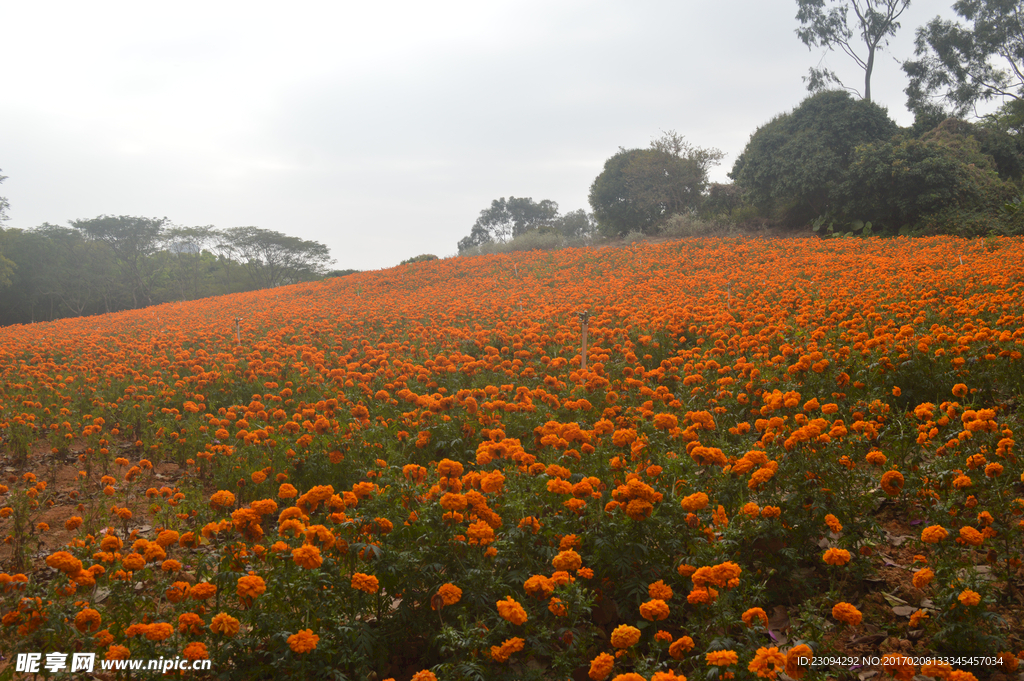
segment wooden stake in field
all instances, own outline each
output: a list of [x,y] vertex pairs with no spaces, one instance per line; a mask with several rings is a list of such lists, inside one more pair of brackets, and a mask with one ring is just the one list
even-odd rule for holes
[[240,322],[241,318],[237,316],[234,320],[235,324],[236,336],[237,344],[241,346],[240,331]]
[[582,328],[582,340],[581,363],[581,370],[587,370],[587,349],[588,331],[589,311],[585,310],[582,312],[578,313]]

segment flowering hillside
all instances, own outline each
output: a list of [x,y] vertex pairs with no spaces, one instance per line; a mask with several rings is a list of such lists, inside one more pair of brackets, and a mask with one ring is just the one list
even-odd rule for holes
[[[210,658],[212,677],[256,679],[667,679],[840,678],[871,668],[895,678],[979,679],[1015,670],[1024,645],[1020,603],[1024,467],[1015,441],[1024,376],[1024,240],[695,240],[618,249],[578,250],[439,260],[312,283],[101,316],[0,329],[0,422],[6,478],[0,486],[0,616],[0,648],[5,654],[92,651],[100,658]],[[581,313],[586,312],[588,346],[583,367]]]

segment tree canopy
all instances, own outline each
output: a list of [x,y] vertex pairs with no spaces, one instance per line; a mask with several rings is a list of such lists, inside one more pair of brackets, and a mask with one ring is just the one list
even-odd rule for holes
[[708,170],[724,157],[721,151],[711,148],[706,149],[692,146],[675,132],[669,132],[645,149],[622,149],[606,161],[602,172],[590,187],[589,200],[601,231],[607,235],[621,235],[633,231],[653,234],[670,215],[696,210],[700,203],[707,181]]
[[[14,267],[14,263],[4,256],[2,239],[0,239],[0,289],[10,285]],[[0,224],[8,219],[7,210],[9,207],[9,201],[4,197],[0,195]],[[6,179],[6,176],[0,175],[0,184]],[[0,235],[3,231],[2,226],[0,226]]]
[[[909,5],[911,0],[797,0],[799,10],[796,17],[802,25],[795,31],[807,48],[820,47],[830,51],[838,49],[848,55],[864,72],[864,93],[857,92],[867,101],[871,101],[871,79],[875,64],[876,52],[887,45],[888,39],[896,33],[900,26],[898,19]],[[805,79],[810,92],[822,91],[834,83],[848,89],[831,69],[813,66]],[[853,19],[849,16],[852,9]]]
[[865,100],[856,100],[844,91],[825,91],[809,97],[790,113],[778,116],[752,134],[750,140],[729,175],[740,187],[748,201],[762,210],[779,213],[788,221],[807,221],[835,208],[834,194],[853,158],[854,149],[859,145],[890,138],[899,128],[881,107]]
[[892,233],[903,228],[922,228],[970,236],[987,231],[985,225],[993,225],[991,211],[1020,194],[1012,182],[999,178],[997,163],[973,134],[974,125],[950,119],[918,138],[902,135],[858,147],[843,184],[837,192],[840,213],[848,218],[872,222],[875,228]]
[[503,197],[493,200],[489,208],[482,210],[471,231],[470,236],[460,241],[459,247],[460,251],[492,241],[506,243],[512,239],[555,219],[558,215],[558,203],[544,199],[538,203],[529,198],[510,196],[507,200]]
[[252,226],[231,228],[224,230],[218,246],[232,257],[242,262],[257,288],[268,288],[316,278],[326,274],[328,265],[333,262],[326,246],[317,242],[304,240],[278,232]]
[[906,91],[909,109],[917,111],[931,107],[949,108],[959,117],[971,111],[977,103],[997,97],[1020,101],[1024,98],[1024,0],[960,0],[952,6],[966,24],[945,20],[937,16],[916,32],[915,60],[906,60],[903,67],[910,81]]
[[11,284],[0,298],[0,324],[24,323],[116,311],[176,300],[187,300],[319,278],[331,261],[325,245],[254,227],[218,230],[210,226],[183,227],[171,224],[165,219],[124,216],[102,216],[89,220],[78,220],[65,227],[46,223],[34,229],[0,229],[0,248],[14,265],[9,272]]
[[[9,207],[9,203],[6,197],[0,196],[0,223],[9,219],[7,212]],[[7,179],[7,176],[0,175],[0,185]]]
[[89,239],[106,245],[110,250],[124,281],[128,282],[134,308],[153,304],[152,291],[157,275],[157,267],[151,256],[159,250],[164,226],[168,222],[167,218],[150,218],[127,216],[101,216],[93,219],[73,221],[71,225]]
[[506,243],[542,225],[549,224],[558,219],[558,204],[550,200],[535,202],[529,197],[518,197],[510,196],[507,200],[503,197],[493,200],[490,207],[481,211],[468,236],[459,241],[458,247],[461,254],[474,248],[490,242]]

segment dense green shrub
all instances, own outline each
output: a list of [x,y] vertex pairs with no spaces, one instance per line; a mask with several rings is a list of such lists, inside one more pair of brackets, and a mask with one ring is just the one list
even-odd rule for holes
[[729,174],[743,192],[746,200],[761,210],[775,212],[785,223],[802,224],[835,208],[835,194],[853,158],[854,149],[859,145],[888,139],[898,132],[898,127],[887,115],[886,110],[870,102],[853,99],[847,92],[829,91],[811,96],[790,113],[778,116],[755,132]]
[[899,137],[858,147],[845,180],[837,191],[838,213],[848,220],[871,221],[876,231],[880,228],[891,233],[904,228],[930,233],[949,233],[967,236],[995,231],[1005,233],[1014,229],[1006,223],[1007,214],[1002,210],[1002,205],[1012,199],[1020,192],[1011,181],[1000,178],[995,160],[983,152],[979,141],[971,134],[975,127],[950,119],[919,139]]
[[400,265],[412,264],[413,263],[424,262],[438,259],[438,256],[431,254],[422,254],[402,261]]
[[475,255],[499,253],[508,253],[518,251],[547,250],[555,250],[569,246],[585,245],[583,240],[567,239],[551,227],[541,227],[519,235],[510,241],[503,243],[493,241],[485,243],[462,253],[462,255]]

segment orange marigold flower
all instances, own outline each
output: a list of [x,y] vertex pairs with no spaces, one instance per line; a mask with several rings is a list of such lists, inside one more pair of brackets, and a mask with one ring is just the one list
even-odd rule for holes
[[623,624],[617,627],[611,634],[611,643],[615,648],[625,649],[634,645],[639,641],[641,634],[640,630],[632,626]]
[[615,659],[613,656],[607,653],[601,653],[592,660],[588,674],[589,678],[595,681],[604,681],[611,673],[614,667]]
[[709,501],[708,495],[702,492],[698,492],[685,497],[681,501],[682,509],[688,512],[695,512],[704,508],[708,505]]
[[656,429],[663,430],[669,430],[678,427],[678,419],[675,415],[667,413],[659,413],[654,416],[654,425]]
[[239,598],[248,599],[255,598],[266,592],[266,584],[262,577],[255,575],[246,575],[239,578],[237,582],[236,591]]
[[669,608],[664,600],[657,599],[653,599],[640,605],[639,608],[640,613],[643,618],[650,621],[657,621],[667,619],[670,613]]
[[786,662],[786,656],[779,652],[778,647],[760,647],[756,652],[754,657],[748,666],[748,670],[755,673],[759,678],[766,678],[775,679],[780,671],[784,670]]
[[466,531],[470,544],[477,544],[484,546],[494,542],[496,537],[493,528],[487,522],[480,520],[470,524]]
[[824,562],[830,565],[835,565],[839,566],[844,565],[851,561],[851,555],[849,551],[843,549],[829,548],[823,555]]
[[911,681],[915,675],[916,667],[913,662],[912,658],[906,656],[898,653],[892,653],[884,656],[881,661],[883,669],[899,681]]
[[298,494],[298,490],[294,486],[289,483],[282,483],[279,488],[278,497],[282,499],[288,499],[296,497]]
[[921,540],[926,543],[937,543],[948,537],[948,531],[938,525],[935,525],[924,528],[922,531]]
[[127,647],[118,645],[111,645],[103,659],[110,660],[125,660],[130,659],[130,651]]
[[418,672],[412,676],[410,681],[437,681],[437,677],[433,673],[428,670],[423,670]]
[[745,611],[741,616],[742,621],[749,627],[752,627],[755,620],[759,620],[766,628],[768,625],[768,619],[765,611],[759,607],[754,607]]
[[954,670],[949,673],[948,681],[978,681],[977,677],[973,673],[962,670]]
[[85,608],[76,615],[75,620],[75,626],[81,633],[95,632],[99,630],[101,623],[101,618],[99,612],[91,608]]
[[66,551],[59,551],[47,557],[46,561],[47,565],[68,575],[73,576],[82,570],[82,562]]
[[178,542],[179,538],[179,533],[172,530],[163,530],[158,535],[155,541],[159,545],[164,548],[166,548]]
[[674,671],[670,670],[664,671],[655,672],[651,677],[651,681],[687,681],[685,676],[681,675],[677,675]]
[[921,674],[937,679],[949,680],[953,668],[948,663],[930,659],[923,664],[920,670]]
[[858,626],[862,621],[862,615],[860,611],[850,603],[844,602],[840,602],[833,607],[832,612],[832,616],[839,621],[854,626]]
[[670,586],[666,585],[663,580],[659,580],[649,585],[648,590],[649,597],[653,599],[660,599],[664,601],[670,600],[673,596],[673,591]]
[[695,643],[691,637],[687,636],[682,636],[671,644],[669,648],[669,655],[675,659],[682,659],[687,652],[691,651],[694,647]]
[[209,655],[206,644],[202,642],[192,642],[187,644],[183,650],[182,655],[185,659],[193,660],[208,659]]
[[912,581],[915,588],[924,589],[931,582],[934,577],[934,571],[927,567],[916,571],[913,576]]
[[551,598],[548,605],[548,610],[554,615],[558,617],[563,617],[567,615],[567,609],[562,601],[558,598]]
[[916,610],[911,616],[909,622],[909,627],[913,629],[918,627],[922,620],[929,618],[928,613],[924,610]]
[[813,659],[813,651],[807,644],[800,644],[790,649],[786,655],[785,670],[787,675],[797,680],[801,679]]
[[705,658],[707,664],[715,666],[727,666],[738,663],[738,654],[731,650],[719,650],[706,653]]
[[554,591],[555,585],[553,580],[543,575],[533,575],[524,582],[524,590],[530,595],[539,598],[547,598]]
[[210,507],[216,510],[228,509],[235,505],[235,495],[229,491],[222,490],[214,493],[210,498]]
[[166,553],[163,548],[154,542],[151,542],[146,545],[143,555],[147,561],[162,561],[166,559]]
[[239,621],[233,617],[223,612],[214,616],[210,624],[210,628],[211,632],[221,634],[225,636],[232,637],[238,633],[240,625]]
[[462,475],[464,469],[461,463],[445,458],[438,463],[437,469],[439,477],[456,478]]
[[181,601],[188,597],[190,588],[190,584],[188,582],[180,581],[175,581],[165,592],[165,596],[169,602],[176,603]]
[[883,474],[880,485],[884,492],[890,496],[895,496],[900,493],[904,485],[904,477],[899,471],[891,470]]
[[881,452],[876,450],[872,450],[865,457],[868,463],[876,466],[880,466],[884,465],[887,461],[887,457]]
[[199,582],[191,587],[189,594],[192,599],[201,601],[202,600],[206,600],[214,596],[217,591],[217,587],[213,584],[206,582]]
[[171,624],[164,622],[149,624],[145,632],[145,636],[148,640],[155,641],[161,641],[167,639],[174,633],[174,629]]
[[433,609],[438,609],[438,607],[444,607],[453,605],[459,602],[462,596],[462,590],[458,587],[451,583],[446,583],[439,588],[436,597],[440,602],[435,604],[433,598],[431,604]]
[[299,654],[304,654],[310,652],[315,649],[319,640],[319,636],[314,634],[311,629],[304,629],[288,637],[287,642],[292,651]]
[[468,503],[466,496],[459,493],[449,493],[444,494],[440,499],[439,502],[442,508],[451,511],[459,511],[463,510],[467,507]]
[[964,543],[973,546],[978,546],[982,544],[984,540],[983,536],[979,531],[972,527],[968,526],[965,526],[960,529],[959,534]]
[[314,569],[320,567],[323,561],[319,547],[307,544],[291,551],[291,553],[294,563],[305,569]]
[[559,552],[552,560],[552,564],[556,570],[573,571],[582,567],[582,561],[580,555],[574,550],[569,550]]
[[72,516],[65,521],[65,526],[68,531],[72,531],[80,527],[83,523],[83,518],[76,516]]
[[705,587],[696,587],[687,595],[687,602],[692,605],[713,603],[717,599],[719,592],[713,588]]
[[974,591],[968,589],[961,592],[958,597],[960,603],[966,606],[975,606],[979,604],[981,600],[980,594]]
[[835,515],[831,514],[827,514],[824,519],[825,523],[830,529],[832,531],[837,533],[842,532],[843,528],[842,524],[840,522]]
[[781,513],[781,509],[779,507],[771,506],[765,506],[761,512],[762,517],[767,518],[776,518],[780,517]]
[[635,521],[640,521],[644,520],[650,516],[653,510],[653,504],[643,499],[633,499],[628,502],[624,508],[626,515]]
[[376,593],[379,589],[379,582],[376,576],[360,573],[353,573],[351,580],[351,587],[358,590],[371,594]]
[[180,615],[178,621],[178,626],[179,632],[183,634],[190,633],[195,635],[200,633],[204,627],[203,619],[197,613],[188,612]]
[[496,603],[499,614],[502,618],[516,625],[521,625],[527,621],[528,617],[524,608],[516,601],[511,596],[507,596],[506,599],[500,600]]
[[492,658],[496,661],[501,663],[506,662],[513,653],[521,651],[525,646],[525,640],[518,637],[514,637],[503,642],[502,646],[491,646],[490,650]]

